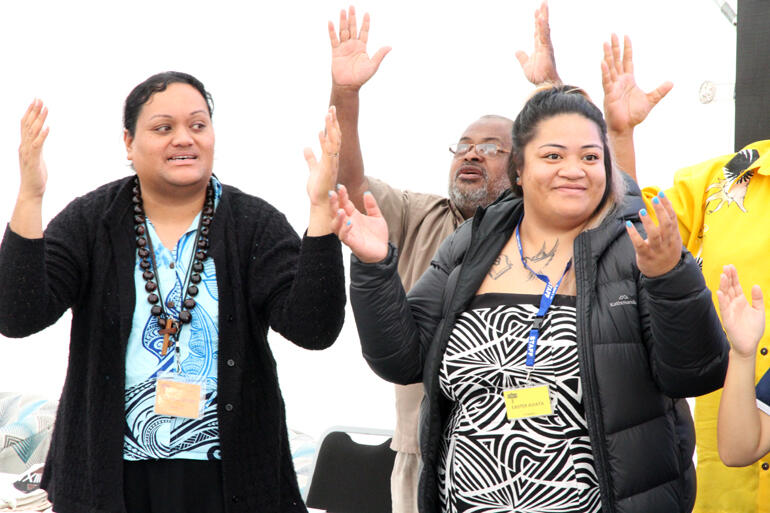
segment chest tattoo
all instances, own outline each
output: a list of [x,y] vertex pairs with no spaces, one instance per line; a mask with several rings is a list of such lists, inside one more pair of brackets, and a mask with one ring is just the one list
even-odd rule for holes
[[503,254],[498,256],[487,274],[494,280],[496,280],[508,271],[513,267],[507,255]]
[[547,251],[545,241],[538,252],[534,255],[530,257],[524,256],[524,260],[531,269],[529,272],[529,276],[528,280],[537,279],[535,273],[544,274],[546,268],[553,260],[559,244],[558,238],[551,249]]

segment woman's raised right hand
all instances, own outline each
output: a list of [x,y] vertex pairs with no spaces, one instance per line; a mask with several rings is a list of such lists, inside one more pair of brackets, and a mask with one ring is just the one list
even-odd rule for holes
[[19,157],[21,176],[19,196],[28,199],[42,198],[45,191],[47,180],[47,169],[42,156],[43,145],[49,132],[49,128],[44,126],[48,111],[41,100],[35,99],[28,108],[21,121],[21,141],[19,149]]
[[344,185],[340,185],[337,192],[332,191],[330,200],[331,207],[336,213],[332,225],[332,229],[342,242],[348,246],[351,250],[363,263],[374,263],[384,260],[388,253],[388,229],[387,224],[378,207],[375,199],[370,192],[365,192],[363,198],[366,209],[366,214],[359,212],[350,199]]

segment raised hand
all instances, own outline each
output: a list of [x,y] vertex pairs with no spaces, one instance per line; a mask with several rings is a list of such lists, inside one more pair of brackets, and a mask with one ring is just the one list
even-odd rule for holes
[[664,82],[654,90],[648,93],[643,92],[635,82],[631,41],[628,36],[624,36],[624,43],[622,55],[618,38],[616,34],[612,34],[610,43],[604,42],[604,57],[601,65],[602,73],[602,83],[604,91],[604,110],[608,128],[611,132],[626,133],[645,120],[652,109],[673,87],[673,83],[669,81]]
[[363,262],[372,263],[381,261],[388,255],[388,229],[387,224],[380,211],[372,194],[368,192],[363,195],[363,200],[368,213],[364,214],[357,210],[348,195],[347,190],[344,185],[340,185],[338,191],[331,194],[331,208],[337,213],[332,225],[332,231],[337,234],[340,240],[349,247],[354,254]]
[[718,301],[723,325],[733,349],[742,357],[754,358],[757,346],[764,332],[765,324],[765,314],[762,291],[758,285],[753,286],[751,292],[752,300],[750,306],[745,296],[739,281],[736,269],[733,265],[725,265],[720,278],[720,286],[717,292]]
[[41,199],[45,191],[47,180],[47,169],[42,156],[43,146],[49,132],[49,128],[44,126],[48,111],[41,100],[35,99],[29,106],[21,121],[21,141],[19,149],[19,157],[21,177],[19,195],[22,199]]
[[368,13],[364,15],[363,22],[358,33],[357,29],[355,8],[351,5],[347,14],[344,9],[340,12],[339,33],[339,38],[332,21],[328,22],[329,35],[332,48],[332,77],[334,86],[352,89],[356,91],[374,75],[386,54],[390,51],[391,47],[382,47],[370,58],[366,50],[370,21]]
[[681,259],[682,247],[682,240],[678,229],[677,218],[671,203],[662,192],[651,201],[659,224],[655,224],[644,208],[640,212],[641,220],[647,234],[647,240],[643,239],[629,220],[626,224],[626,230],[630,237],[636,253],[637,266],[644,275],[651,278],[660,276],[672,270]]
[[337,120],[335,107],[331,105],[325,117],[325,129],[318,134],[321,150],[321,157],[318,161],[310,148],[304,148],[304,154],[309,170],[307,185],[307,192],[312,206],[327,208],[329,200],[329,191],[333,191],[337,178],[339,150],[341,145],[341,138],[339,124]]
[[534,48],[531,56],[520,50],[515,54],[527,79],[536,86],[545,83],[561,84],[561,80],[557,72],[556,67],[554,51],[550,36],[548,3],[544,1],[535,12]]

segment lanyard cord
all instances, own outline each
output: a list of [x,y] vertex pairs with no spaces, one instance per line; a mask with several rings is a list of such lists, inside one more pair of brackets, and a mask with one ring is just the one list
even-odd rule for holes
[[521,225],[521,221],[516,225],[515,234],[518,249],[522,264],[529,271],[546,284],[545,290],[541,298],[538,312],[533,320],[533,324],[528,337],[527,351],[526,355],[527,377],[527,382],[534,366],[538,340],[540,335],[540,330],[543,324],[544,318],[554,299],[557,291],[562,281],[571,267],[572,259],[570,259],[566,265],[565,269],[556,285],[552,285],[548,276],[543,274],[540,274],[531,269],[526,262],[523,252],[519,231]]

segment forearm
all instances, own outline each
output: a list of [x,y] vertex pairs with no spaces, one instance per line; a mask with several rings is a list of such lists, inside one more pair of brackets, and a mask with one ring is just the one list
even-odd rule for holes
[[757,407],[754,382],[756,361],[754,356],[747,357],[738,355],[735,351],[731,349],[727,374],[719,406],[718,425],[718,451],[721,459],[727,466],[746,466],[756,461],[765,454],[759,448],[761,437],[760,411]]
[[643,278],[642,283],[648,294],[649,324],[653,347],[654,366],[657,380],[662,391],[673,397],[693,397],[719,389],[723,385],[727,364],[729,347],[720,322],[713,305],[710,291],[706,288],[702,273],[690,254],[685,252],[680,263],[665,275],[655,278]]
[[330,105],[335,105],[341,132],[341,145],[339,157],[338,183],[345,185],[356,208],[363,211],[363,194],[367,189],[366,181],[358,131],[359,107],[359,91],[333,85],[330,101]]
[[345,292],[345,281],[340,242],[334,234],[314,237],[309,233],[303,238],[291,286],[283,292],[279,292],[274,299],[276,306],[270,322],[271,326],[285,337],[300,346],[309,349],[322,349],[331,345],[336,339],[340,331],[344,320]]
[[350,297],[364,357],[376,374],[389,381],[400,384],[408,384],[417,382],[421,379],[422,369],[422,355],[419,331],[413,318],[404,290],[397,273],[397,256],[392,245],[387,256],[382,262],[367,264],[351,256],[351,272]]
[[633,137],[633,127],[623,132],[619,132],[610,130],[609,135],[610,142],[616,162],[617,167],[625,172],[638,183],[635,160],[635,149]]
[[42,195],[26,195],[20,191],[15,205],[9,225],[13,232],[22,237],[29,239],[38,239],[43,237],[42,216]]
[[310,217],[307,231],[307,235],[311,237],[320,237],[332,233],[331,227],[331,223],[333,219],[330,214],[330,207],[327,205],[311,205],[310,210]]
[[[41,330],[55,322],[67,307],[57,294],[53,293],[50,289],[45,251],[46,245],[42,237],[32,239],[23,237],[8,227],[0,247],[0,281],[6,285],[0,295],[0,334],[14,338],[25,337]],[[66,273],[62,272],[59,277],[64,279]]]

